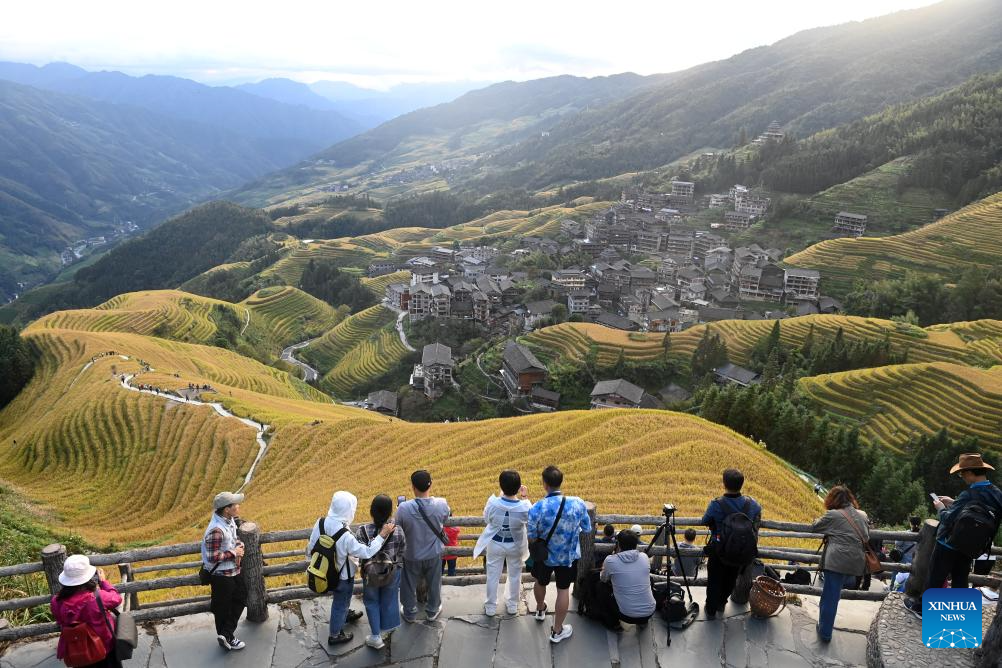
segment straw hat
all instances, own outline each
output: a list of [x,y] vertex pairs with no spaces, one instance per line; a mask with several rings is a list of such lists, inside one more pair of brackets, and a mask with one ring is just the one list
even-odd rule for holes
[[959,456],[959,461],[950,469],[949,473],[953,474],[964,470],[981,468],[995,471],[994,467],[984,462],[980,453],[964,453]]
[[90,564],[88,557],[84,555],[71,555],[65,560],[62,571],[58,577],[58,581],[64,586],[76,586],[81,585],[91,580],[94,576],[97,568]]

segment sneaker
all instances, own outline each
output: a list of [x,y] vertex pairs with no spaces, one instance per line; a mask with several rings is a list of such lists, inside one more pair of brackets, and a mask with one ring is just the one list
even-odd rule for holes
[[408,615],[404,611],[401,606],[400,616],[403,621],[410,624],[415,623],[417,617]]
[[434,613],[427,613],[427,621],[434,621],[438,619],[441,614],[443,608],[441,604]]
[[229,642],[223,635],[217,635],[217,641],[221,648],[227,651],[231,649]]
[[242,641],[238,639],[234,638],[229,641],[229,646],[230,650],[241,650],[245,648],[246,644]]
[[349,642],[353,639],[353,632],[346,632],[342,630],[337,636],[329,636],[327,640],[327,644],[330,645],[343,644]]
[[518,603],[506,603],[506,610],[509,615],[517,615],[519,610]]
[[903,600],[903,604],[906,609],[914,615],[917,619],[922,620],[922,605],[914,599],[906,596]]
[[352,623],[362,618],[363,614],[362,612],[353,610],[349,610],[346,617],[346,623]]
[[365,640],[365,644],[369,647],[375,649],[381,649],[385,647],[385,644],[381,636],[377,635],[368,635]]
[[496,606],[485,604],[484,607],[484,614],[489,617],[494,617],[496,614]]
[[536,610],[534,614],[535,619],[540,622],[545,621],[546,616],[547,608],[546,604],[544,604],[543,608]]
[[550,641],[552,643],[558,643],[565,639],[571,637],[573,629],[570,624],[565,623],[562,627],[561,631],[558,633],[551,628]]

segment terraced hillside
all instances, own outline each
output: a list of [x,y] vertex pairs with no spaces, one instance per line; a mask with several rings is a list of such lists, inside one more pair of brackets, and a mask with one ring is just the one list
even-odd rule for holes
[[342,399],[354,399],[354,387],[387,373],[408,354],[394,328],[396,313],[381,305],[377,305],[350,316],[298,354],[322,374],[320,385],[323,389]]
[[385,293],[386,286],[394,283],[398,283],[402,282],[406,283],[410,281],[410,271],[399,271],[371,278],[365,277],[361,279],[362,284],[371,291],[377,298],[382,299]]
[[241,303],[251,314],[252,320],[258,320],[268,331],[271,339],[283,346],[315,337],[333,327],[345,317],[346,309],[335,309],[325,302],[297,288],[286,286],[261,289]]
[[[984,365],[1002,362],[1002,321],[989,320],[935,326],[924,329],[881,319],[833,315],[813,315],[781,320],[781,337],[785,345],[799,347],[813,327],[815,340],[834,337],[838,329],[842,329],[847,340],[889,338],[895,352],[908,351],[909,362],[946,361]],[[652,360],[664,354],[663,335],[656,333],[631,333],[591,323],[563,323],[527,334],[522,340],[545,357],[552,359],[556,356],[575,361],[583,360],[592,345],[597,347],[599,364],[612,365],[623,350],[626,359],[636,361]],[[775,321],[729,320],[695,326],[679,333],[671,334],[670,354],[689,358],[707,329],[717,334],[726,342],[731,360],[740,363],[745,362],[755,344],[770,332]]]
[[898,365],[804,378],[799,383],[799,389],[825,410],[859,424],[863,438],[870,442],[880,441],[892,447],[900,447],[914,435],[934,433],[945,426],[952,435],[973,436],[985,447],[1002,453],[1002,365],[986,370],[948,363],[931,363]]
[[786,259],[785,263],[791,266],[818,269],[822,274],[825,291],[836,294],[847,292],[856,278],[868,281],[903,277],[908,270],[941,276],[948,281],[955,280],[963,270],[973,265],[986,268],[997,267],[1002,261],[1002,192],[965,207],[936,222],[911,232],[884,238],[847,238],[824,241]]
[[134,333],[197,343],[211,342],[217,331],[217,325],[212,316],[213,308],[229,310],[240,323],[245,323],[250,311],[246,307],[175,290],[157,290],[121,294],[94,308],[60,311],[41,318],[32,326],[38,328],[74,330],[100,332],[111,331]]
[[298,285],[308,264],[311,259],[323,259],[335,261],[339,267],[364,267],[377,259],[386,258],[385,254],[377,253],[348,239],[335,239],[308,243],[303,242],[297,247],[287,252],[284,257],[260,274],[265,277],[276,276],[287,285]]
[[[769,505],[771,516],[803,521],[818,510],[812,491],[774,457],[729,430],[693,417],[664,412],[630,411],[576,412],[452,425],[405,423],[368,412],[333,404],[320,393],[284,373],[225,350],[127,333],[70,331],[35,326],[24,333],[42,352],[42,364],[26,390],[0,413],[0,440],[9,451],[0,463],[0,476],[25,496],[50,510],[59,530],[71,529],[94,543],[168,542],[196,537],[206,516],[206,502],[220,489],[238,487],[256,453],[253,430],[208,408],[124,390],[115,375],[140,371],[140,359],[154,368],[138,380],[169,389],[209,383],[214,397],[235,413],[271,425],[270,447],[249,487],[245,514],[274,529],[307,526],[337,488],[352,489],[362,500],[377,491],[404,492],[411,469],[426,466],[435,472],[437,493],[449,497],[457,513],[476,514],[495,484],[495,470],[513,465],[523,469],[534,495],[539,493],[535,472],[551,461],[560,461],[575,492],[594,500],[607,511],[655,512],[668,491],[684,513],[697,513],[724,466],[739,465],[749,474],[749,489]],[[623,480],[632,490],[628,496],[607,484],[610,479]],[[121,508],[130,507],[129,521],[122,521]]]

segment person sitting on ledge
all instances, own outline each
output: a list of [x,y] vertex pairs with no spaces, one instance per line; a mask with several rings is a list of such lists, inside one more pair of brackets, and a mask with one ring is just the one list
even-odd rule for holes
[[650,581],[650,561],[648,555],[637,551],[639,542],[638,535],[632,530],[620,531],[616,538],[615,552],[604,560],[600,577],[603,582],[612,582],[613,596],[619,620],[631,624],[642,625],[647,623],[655,611],[656,605]]

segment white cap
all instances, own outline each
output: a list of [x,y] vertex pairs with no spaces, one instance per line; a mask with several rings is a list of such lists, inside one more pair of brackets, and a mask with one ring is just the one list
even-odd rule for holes
[[81,585],[91,580],[94,576],[97,568],[90,564],[88,557],[84,555],[70,555],[63,564],[63,570],[58,577],[59,582],[64,586],[76,586]]
[[630,531],[634,533],[638,536],[641,536],[643,531],[641,525],[637,524],[635,524],[630,527]]
[[217,511],[230,505],[242,503],[245,495],[228,492],[221,492],[215,496],[213,504],[214,511]]

